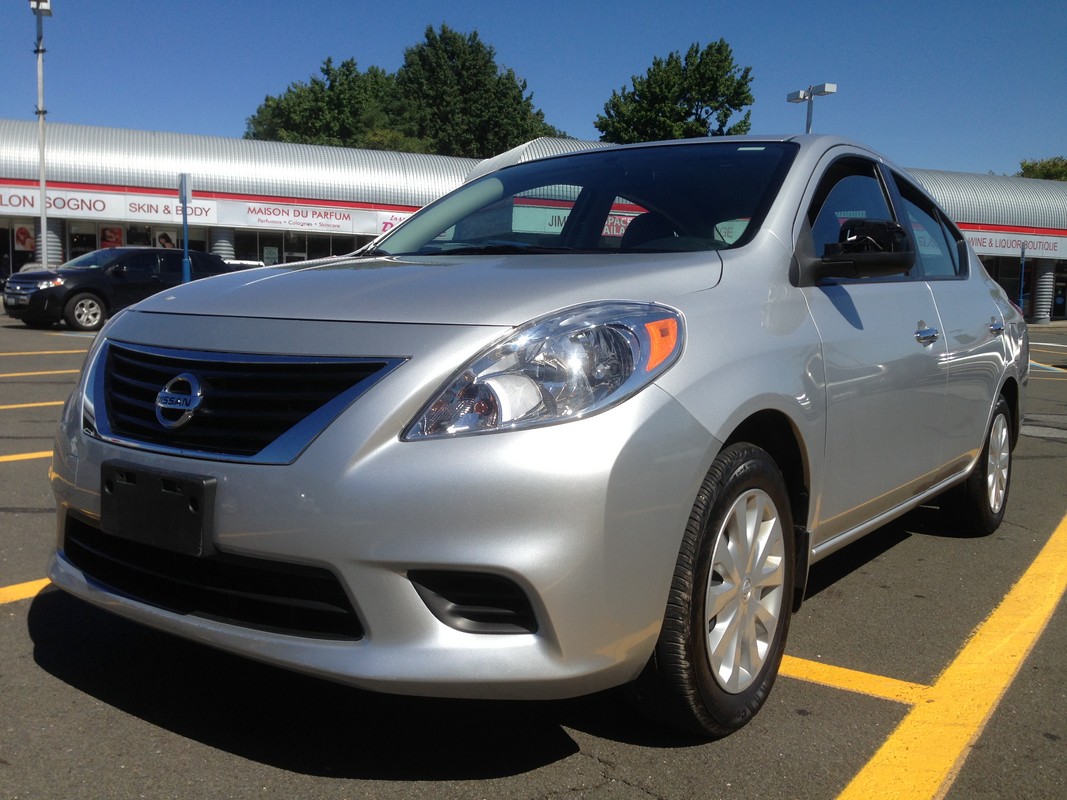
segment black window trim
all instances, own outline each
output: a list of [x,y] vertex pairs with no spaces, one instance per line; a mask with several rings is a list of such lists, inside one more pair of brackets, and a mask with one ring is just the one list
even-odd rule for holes
[[[901,222],[916,254],[915,266],[912,271],[918,279],[926,281],[960,281],[968,279],[970,267],[964,238],[960,230],[932,197],[915,182],[902,173],[880,161],[879,168],[883,175],[883,182],[888,185],[894,212],[898,221],[907,219],[907,224]],[[936,220],[951,237],[956,244],[956,252],[955,256],[958,266],[957,275],[927,275],[925,269],[907,210],[904,196],[900,189],[901,183],[929,203],[935,214]]]

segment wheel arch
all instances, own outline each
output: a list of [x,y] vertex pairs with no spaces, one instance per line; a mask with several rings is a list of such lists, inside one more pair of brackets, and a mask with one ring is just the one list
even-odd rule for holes
[[1020,434],[1022,420],[1020,387],[1014,378],[1009,377],[1001,387],[1000,392],[1009,406],[1011,418],[1011,443],[1013,449],[1016,445]]
[[753,414],[741,422],[724,442],[724,447],[740,442],[746,442],[758,446],[769,454],[782,473],[789,496],[795,537],[795,557],[793,611],[799,609],[805,593],[810,559],[810,536],[806,525],[810,501],[810,465],[803,446],[801,437],[792,421],[782,412],[768,409]]

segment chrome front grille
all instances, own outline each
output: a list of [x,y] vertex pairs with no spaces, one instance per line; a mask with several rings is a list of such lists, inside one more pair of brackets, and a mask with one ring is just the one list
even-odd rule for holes
[[[259,463],[289,463],[350,403],[400,363],[400,359],[345,358],[216,353],[153,347],[107,341],[95,362],[86,395],[84,427],[89,435],[140,448],[222,460],[249,461]],[[165,406],[166,396],[182,398],[182,394],[170,391],[176,381],[185,392],[190,384],[200,389],[194,408],[184,416]]]
[[12,276],[8,278],[4,288],[4,293],[10,295],[28,295],[34,293],[37,289],[37,281],[28,281]]

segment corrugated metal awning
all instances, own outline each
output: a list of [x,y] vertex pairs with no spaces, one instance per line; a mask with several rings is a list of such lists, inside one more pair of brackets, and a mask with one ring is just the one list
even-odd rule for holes
[[1013,227],[1067,230],[1067,182],[1032,179],[1017,177],[913,169],[908,172],[940,203],[952,219],[958,223],[997,225]]
[[[459,185],[478,160],[415,154],[89,126],[49,123],[46,132],[47,180],[129,187],[177,187],[180,173],[190,174],[190,188],[197,191],[342,201],[413,207],[420,207]],[[0,119],[0,177],[34,180],[38,177],[38,128],[36,122]]]

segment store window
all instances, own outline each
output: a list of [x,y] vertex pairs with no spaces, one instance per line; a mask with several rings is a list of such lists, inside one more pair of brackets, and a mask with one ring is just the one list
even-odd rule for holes
[[34,223],[30,220],[14,219],[11,224],[11,243],[10,272],[18,272],[22,266],[35,261],[36,241],[34,231]]
[[0,281],[11,274],[11,229],[6,222],[0,220]]
[[302,261],[308,259],[307,246],[307,234],[300,232],[289,231],[284,236],[284,262]]
[[99,249],[123,246],[125,243],[125,229],[119,225],[105,224],[98,227],[98,235]]
[[74,220],[68,223],[68,229],[70,237],[69,248],[70,257],[73,258],[98,249],[98,236],[96,223]]
[[136,246],[148,246],[153,244],[152,237],[152,233],[149,227],[144,225],[128,225],[126,231],[126,244]]
[[262,261],[265,265],[271,265],[282,263],[283,253],[283,241],[284,235],[280,233],[269,233],[265,232],[259,234],[259,255],[258,260]]
[[331,241],[331,237],[327,235],[308,235],[306,257],[309,259],[314,259],[326,257],[332,255]]
[[236,231],[234,235],[234,256],[236,260],[252,262],[259,260],[258,247],[258,234],[254,231]]

